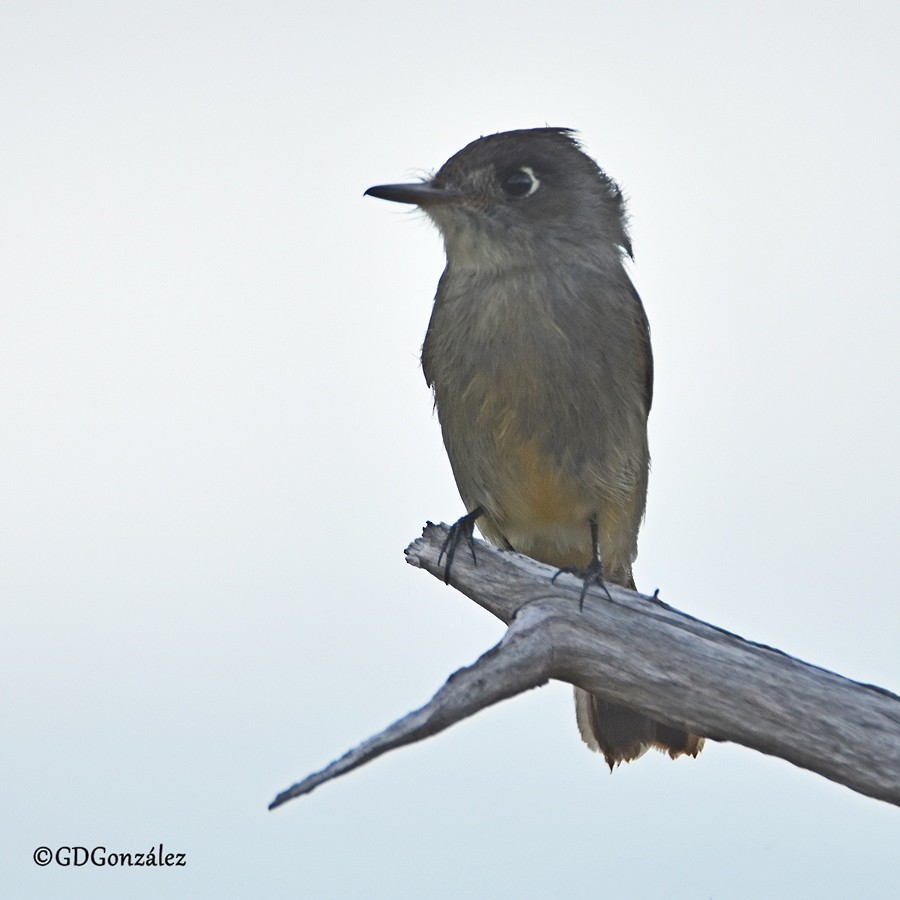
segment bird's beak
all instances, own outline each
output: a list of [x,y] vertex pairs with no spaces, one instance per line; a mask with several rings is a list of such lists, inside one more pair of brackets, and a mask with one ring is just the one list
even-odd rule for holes
[[427,182],[415,183],[393,184],[373,186],[365,191],[365,195],[370,195],[377,198],[402,203],[414,204],[424,207],[451,202],[461,199],[462,195],[456,191],[442,188],[438,188]]

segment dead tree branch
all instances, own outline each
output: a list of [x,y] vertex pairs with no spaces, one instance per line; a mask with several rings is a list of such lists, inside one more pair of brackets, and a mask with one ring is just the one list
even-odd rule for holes
[[[784,759],[866,795],[900,805],[900,698],[883,689],[858,683],[690,617],[656,600],[610,585],[611,600],[600,589],[589,593],[579,611],[580,580],[564,575],[551,584],[552,569],[520,555],[476,541],[476,562],[463,546],[455,556],[450,583],[510,626],[502,640],[472,665],[453,674],[430,702],[329,765],[277,795],[271,809],[363,764],[392,749],[426,738],[486,707],[556,678],[605,696],[612,701],[643,710],[659,720],[720,741],[732,741]],[[407,549],[407,561],[443,579],[443,566],[438,561],[448,528],[428,524],[422,536]]]

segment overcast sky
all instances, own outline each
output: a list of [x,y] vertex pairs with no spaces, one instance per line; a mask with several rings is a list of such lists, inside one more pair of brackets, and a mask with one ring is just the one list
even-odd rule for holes
[[[271,814],[265,808],[276,793],[428,699],[452,670],[469,663],[502,636],[501,623],[402,559],[426,519],[453,521],[462,511],[417,358],[443,259],[439,236],[421,215],[361,195],[367,186],[424,174],[481,133],[548,124],[578,128],[585,146],[629,197],[637,283],[651,321],[656,365],[649,502],[636,571],[638,585],[686,612],[853,678],[899,690],[900,383],[900,123],[900,7],[895,3],[472,3],[18,2],[0,4],[0,315],[0,594],[1,598],[0,887],[5,897],[421,898],[610,896],[696,898],[898,896],[899,810],[737,745],[710,744],[696,761],[650,755],[612,774],[577,736],[569,686],[556,683],[500,705],[422,744],[396,752]],[[71,845],[139,852],[159,844],[186,855],[185,867],[150,870],[34,865],[35,848]]]

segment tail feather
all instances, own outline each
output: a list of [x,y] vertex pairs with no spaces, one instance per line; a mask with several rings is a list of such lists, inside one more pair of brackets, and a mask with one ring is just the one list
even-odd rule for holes
[[631,761],[640,757],[651,747],[667,752],[673,759],[682,755],[697,756],[704,744],[704,739],[687,731],[662,724],[635,710],[612,703],[579,688],[575,688],[576,713],[579,730],[584,741],[592,750],[602,753],[611,771],[618,763]]

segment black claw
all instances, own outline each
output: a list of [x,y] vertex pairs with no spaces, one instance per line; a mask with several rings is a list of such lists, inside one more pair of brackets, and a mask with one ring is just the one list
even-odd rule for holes
[[450,527],[449,532],[439,555],[438,566],[446,554],[446,563],[444,571],[444,578],[445,584],[449,584],[450,571],[457,548],[461,540],[465,539],[468,543],[474,564],[477,565],[477,559],[475,554],[474,533],[475,522],[483,513],[482,507],[476,507],[471,511],[462,517]]
[[596,518],[592,516],[590,522],[592,545],[592,559],[586,567],[570,566],[559,569],[551,579],[551,583],[555,583],[556,578],[561,574],[572,574],[582,579],[582,586],[579,598],[579,611],[583,611],[584,600],[589,586],[593,584],[602,588],[611,603],[612,597],[603,576],[603,568],[599,553],[598,530]]
[[602,564],[598,557],[590,562],[586,567],[570,566],[559,569],[550,580],[552,584],[560,574],[571,574],[583,580],[579,599],[579,610],[583,611],[584,600],[589,587],[595,585],[603,589],[608,599],[612,602],[612,597],[604,578]]

